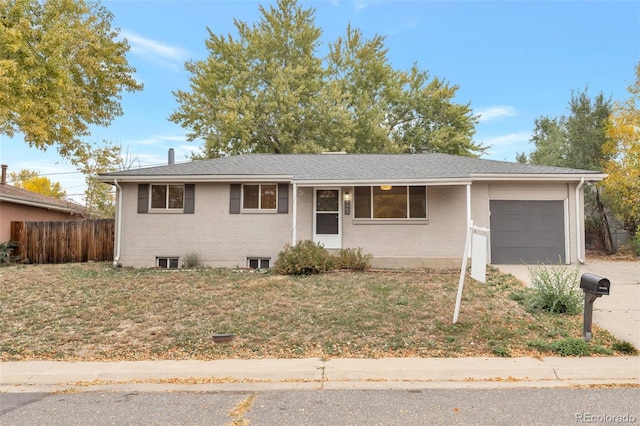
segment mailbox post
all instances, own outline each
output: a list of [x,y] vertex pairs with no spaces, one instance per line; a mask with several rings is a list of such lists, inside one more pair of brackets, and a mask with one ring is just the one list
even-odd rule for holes
[[592,274],[586,273],[582,275],[580,282],[580,288],[583,290],[585,298],[584,307],[583,332],[583,337],[586,342],[590,341],[592,336],[591,325],[592,327],[592,322],[593,304],[595,300],[603,295],[609,295],[610,289],[610,282],[608,279]]

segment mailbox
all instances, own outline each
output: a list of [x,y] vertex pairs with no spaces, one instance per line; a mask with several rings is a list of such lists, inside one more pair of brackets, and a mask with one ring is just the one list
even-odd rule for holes
[[597,298],[610,294],[610,282],[608,279],[589,273],[582,274],[580,281],[580,288],[583,290],[585,299],[584,306],[583,331],[583,336],[585,341],[590,341],[592,336],[592,326],[593,304]]
[[592,274],[586,273],[581,276],[580,282],[580,287],[585,293],[589,293],[597,295],[609,295],[610,289],[610,282],[608,279]]

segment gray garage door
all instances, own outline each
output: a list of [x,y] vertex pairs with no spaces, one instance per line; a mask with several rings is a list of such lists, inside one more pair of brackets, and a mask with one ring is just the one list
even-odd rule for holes
[[490,204],[491,216],[490,220],[491,238],[491,263],[496,264],[521,264],[552,263],[565,262],[564,201],[502,201],[492,200]]

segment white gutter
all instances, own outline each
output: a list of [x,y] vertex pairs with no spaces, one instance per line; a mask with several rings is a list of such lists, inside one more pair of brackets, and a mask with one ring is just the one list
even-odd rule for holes
[[580,211],[580,191],[583,186],[585,182],[584,176],[582,177],[579,184],[576,187],[575,195],[576,213],[576,249],[577,251],[576,255],[577,259],[580,264],[584,264],[585,260],[582,254],[581,243],[583,230],[582,227],[584,220],[584,218]]
[[120,258],[121,246],[121,239],[122,231],[121,233],[122,213],[122,189],[118,183],[117,179],[114,179],[114,185],[116,186],[117,198],[117,205],[118,207],[116,213],[116,224],[115,247],[115,254],[113,262],[113,266],[117,267]]
[[[473,181],[577,181],[584,180],[584,174],[580,175],[576,174],[564,174],[560,173],[556,174],[541,174],[537,173],[527,174],[507,174],[471,173],[470,175]],[[598,181],[607,177],[607,174],[595,173],[589,174],[588,179],[592,181]]]
[[220,182],[224,183],[233,182],[288,182],[292,180],[293,176],[289,175],[150,175],[128,175],[112,176],[106,175],[98,176],[99,181],[105,183],[111,183],[118,179],[121,182],[152,183],[174,183],[178,182],[182,183],[197,182],[195,183],[206,182]]

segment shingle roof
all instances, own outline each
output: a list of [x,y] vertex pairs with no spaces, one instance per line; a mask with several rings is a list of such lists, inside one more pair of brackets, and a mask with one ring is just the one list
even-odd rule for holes
[[110,181],[114,178],[127,177],[153,178],[159,176],[224,176],[228,177],[259,176],[290,176],[293,181],[351,181],[469,179],[479,175],[549,175],[592,176],[596,181],[602,178],[601,172],[593,171],[524,164],[442,154],[297,154],[287,155],[265,154],[247,154],[154,167],[129,170],[103,174],[101,180]]
[[8,202],[16,204],[27,205],[59,211],[62,211],[82,215],[86,213],[84,207],[79,204],[54,197],[44,195],[6,184],[0,184],[0,201]]

